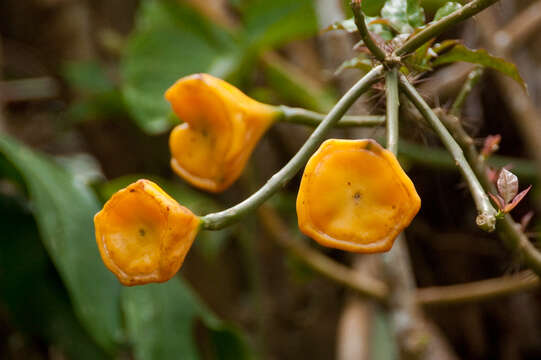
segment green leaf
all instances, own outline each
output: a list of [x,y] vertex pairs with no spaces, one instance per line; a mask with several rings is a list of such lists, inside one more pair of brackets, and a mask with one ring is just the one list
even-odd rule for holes
[[353,18],[348,18],[350,19],[346,19],[339,21],[337,21],[327,27],[323,29],[324,32],[336,30],[343,30],[349,33],[352,33],[358,31],[355,23],[355,19]]
[[425,24],[425,18],[424,11],[420,4],[420,0],[388,0],[383,7],[381,11],[381,17],[389,20],[400,33],[411,34],[415,29]]
[[290,69],[287,64],[279,59],[271,58],[271,61],[266,61],[264,71],[265,77],[271,88],[275,89],[286,102],[290,103],[316,111],[323,112],[329,111],[336,102],[337,98],[329,88],[322,87],[318,84],[314,84],[312,80]]
[[119,309],[120,285],[111,273],[107,271],[101,260],[94,237],[93,216],[99,209],[99,204],[92,191],[86,186],[76,181],[70,173],[47,157],[34,152],[5,135],[0,135],[0,152],[20,173],[26,184],[42,240],[59,273],[67,288],[76,313],[88,331],[103,348],[112,351],[122,335]]
[[374,17],[379,16],[380,12],[386,1],[387,0],[363,0],[361,4],[361,9],[363,13],[369,16],[373,16]]
[[[379,35],[382,39],[387,40],[391,40],[393,36],[392,30],[390,25],[383,24],[379,22],[373,22],[381,19],[380,18],[365,16],[365,22],[369,31],[374,34]],[[329,31],[339,30],[343,30],[349,33],[353,33],[358,31],[355,22],[354,18],[351,18],[335,22],[323,30],[324,32]]]
[[[368,29],[370,33],[375,34],[381,37],[382,39],[387,41],[393,39],[394,36],[393,31],[392,24],[386,20],[380,21],[380,18],[372,17],[365,17],[366,24]],[[383,23],[386,21],[388,23]]]
[[472,50],[460,44],[458,44],[448,51],[439,56],[431,64],[435,66],[462,61],[481,65],[498,71],[510,77],[516,81],[526,90],[526,85],[519,73],[518,70],[514,64],[503,59],[490,55],[485,49]]
[[429,51],[433,42],[433,40],[427,42],[417,49],[412,55],[405,59],[405,61],[409,67],[416,71],[423,72],[433,70],[429,65],[430,60],[436,53]]
[[438,9],[434,17],[433,21],[437,21],[444,17],[461,8],[462,6],[461,4],[457,2],[450,1]]
[[173,123],[167,118],[172,109],[164,98],[164,92],[178,79],[189,74],[201,72],[210,72],[217,76],[226,77],[230,74],[216,73],[217,70],[233,72],[242,60],[237,56],[230,55],[240,52],[235,47],[232,39],[225,30],[215,25],[187,6],[177,1],[143,1],[136,20],[136,30],[131,36],[121,66],[124,82],[122,88],[124,97],[128,108],[138,125],[149,134],[163,133],[171,127]]
[[3,221],[2,238],[0,242],[0,298],[4,308],[8,311],[10,321],[18,330],[30,335],[39,337],[49,345],[53,346],[72,359],[88,360],[107,359],[106,355],[93,341],[81,325],[73,312],[68,295],[43,246],[40,242],[39,232],[32,214],[25,210],[27,205],[13,198],[0,195],[0,217]]
[[372,68],[372,63],[369,59],[365,58],[358,57],[354,57],[343,62],[336,71],[335,74],[336,75],[340,74],[342,72],[346,69],[350,69],[354,68],[362,70],[363,72],[367,72],[371,70]]
[[71,62],[64,65],[63,70],[63,76],[71,86],[80,92],[92,94],[112,91],[114,89],[114,85],[106,74],[104,69],[98,63],[90,61],[85,62]]
[[275,0],[271,1],[267,0],[252,0],[244,8],[245,38],[250,47],[258,49],[264,48],[275,47],[296,39],[309,37],[317,34],[318,26],[316,14],[313,0]]
[[239,334],[232,330],[224,323],[215,317],[199,300],[187,284],[178,277],[162,284],[152,284],[123,289],[123,304],[128,332],[133,342],[135,357],[139,360],[165,360],[172,359],[195,360],[201,358],[195,339],[194,333],[196,320],[201,319],[203,323],[211,332],[211,344],[204,346],[205,350],[210,351],[215,359],[249,359],[250,355]]

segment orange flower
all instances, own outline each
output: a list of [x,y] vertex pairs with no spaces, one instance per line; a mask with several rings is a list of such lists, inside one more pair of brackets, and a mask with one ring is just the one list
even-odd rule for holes
[[395,239],[404,228],[408,226],[420,208],[420,199],[411,181],[400,166],[394,155],[372,140],[333,140],[326,140],[308,162],[301,183],[296,204],[299,226],[302,232],[322,245],[348,251],[369,253],[386,251],[390,249]]
[[96,214],[94,218],[96,238],[101,256],[105,264],[118,278],[121,283],[128,286],[157,282],[164,282],[173,277],[182,264],[186,255],[190,248],[199,229],[200,221],[191,211],[179,204],[154,183],[148,180],[139,180],[113,195],[106,203],[101,211]]
[[277,108],[255,101],[227,82],[207,74],[194,74],[180,79],[166,91],[165,96],[172,106],[175,113],[184,123],[175,127],[170,135],[171,165],[175,172],[194,186],[213,192],[220,192],[226,189],[239,177],[257,142],[272,123],[280,114]]

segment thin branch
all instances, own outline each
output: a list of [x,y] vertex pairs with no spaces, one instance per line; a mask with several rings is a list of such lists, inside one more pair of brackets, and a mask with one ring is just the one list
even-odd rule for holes
[[324,137],[342,117],[350,106],[365,92],[370,89],[371,85],[378,81],[383,73],[383,66],[380,65],[374,68],[369,72],[350,89],[337,103],[321,123],[314,131],[302,147],[284,167],[269,179],[267,183],[260,188],[257,192],[242,202],[230,208],[220,212],[206,215],[201,218],[202,226],[206,229],[215,230],[223,228],[236,221],[246,214],[254,210],[258,207],[278,190],[287,184],[292,177],[298,172],[308,159],[321,143]]
[[500,0],[473,0],[464,6],[441,19],[429,25],[425,28],[412,36],[401,46],[394,51],[394,54],[398,56],[402,56],[410,53],[414,51],[432,38],[436,37],[460,22],[473,16],[493,4]]
[[517,15],[500,30],[495,33],[493,37],[493,41],[498,48],[504,53],[508,53],[522,44],[527,41],[530,35],[534,34],[537,29],[541,26],[541,1],[536,1]]
[[393,68],[386,73],[386,111],[388,119],[386,129],[386,146],[389,151],[396,155],[397,154],[399,134],[399,118],[398,120],[399,104],[398,79],[398,72],[396,68]]
[[418,303],[424,306],[458,304],[484,301],[492,299],[538,288],[541,282],[537,276],[530,271],[523,271],[517,275],[501,277],[462,284],[446,286],[437,286],[418,289],[416,297]]
[[493,207],[486,193],[465,157],[461,148],[433,111],[415,89],[404,76],[401,76],[400,83],[402,91],[406,94],[409,99],[417,108],[424,118],[428,121],[439,136],[444,145],[451,154],[467,183],[479,213],[476,222],[479,227],[486,231],[490,231],[494,230],[496,222],[496,211]]
[[463,107],[466,99],[473,89],[477,83],[481,80],[484,70],[482,67],[478,67],[469,73],[469,74],[451,108],[450,113],[455,116],[460,116]]
[[363,275],[335,261],[293,237],[288,228],[273,209],[267,206],[261,206],[257,213],[260,221],[265,229],[277,243],[295,255],[316,272],[330,279],[355,291],[360,295],[372,298],[384,303],[388,295],[388,290],[387,285],[383,282]]
[[[363,296],[371,298],[381,303],[385,304],[389,295],[389,289],[384,282],[365,276],[332,259],[294,237],[284,222],[280,218],[274,209],[268,206],[261,206],[257,213],[262,225],[274,241],[291,253],[317,273]],[[436,286],[418,289],[414,295],[416,303],[423,306],[434,306],[485,301],[492,299],[538,288],[541,282],[531,271],[524,271],[519,274],[461,284],[444,286]]]
[[[300,108],[289,107],[282,104],[279,108],[283,115],[278,121],[290,123],[306,125],[316,127],[322,122],[326,115]],[[337,122],[336,127],[373,127],[383,125],[385,122],[385,115],[345,115]]]
[[60,88],[56,80],[50,77],[39,77],[35,78],[31,78],[5,81],[0,81],[0,97],[3,102],[7,103],[11,102],[39,100],[55,98],[60,95]]
[[352,11],[354,15],[355,23],[359,31],[361,37],[365,45],[378,61],[382,62],[385,60],[386,56],[385,52],[377,45],[370,34],[366,25],[365,18],[362,12],[361,7],[361,0],[352,0],[350,4]]
[[[529,240],[527,236],[522,231],[520,225],[514,222],[511,216],[508,213],[503,219],[498,222],[496,229],[500,237],[508,247],[518,252],[523,258],[525,263],[529,267],[539,276],[541,276],[541,254]],[[441,116],[445,124],[454,137],[463,149],[469,162],[477,176],[487,190],[495,194],[497,193],[494,185],[489,178],[485,163],[479,155],[473,141],[465,131],[462,126],[459,119],[451,115]]]

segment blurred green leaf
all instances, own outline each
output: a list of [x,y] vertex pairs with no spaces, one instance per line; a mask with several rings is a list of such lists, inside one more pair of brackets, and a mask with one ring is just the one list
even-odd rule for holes
[[85,360],[95,360],[108,358],[103,352],[92,340],[78,321],[73,312],[68,295],[60,280],[41,243],[37,227],[31,213],[25,211],[19,202],[13,198],[0,195],[0,217],[3,221],[2,236],[0,243],[0,297],[3,304],[9,312],[10,319],[19,330],[31,335],[39,337],[59,349],[70,358]]
[[271,1],[265,0],[252,0],[244,6],[244,15],[245,33],[244,37],[250,47],[259,49],[273,47],[281,45],[295,39],[310,37],[317,34],[318,26],[316,14],[313,0],[275,0]]
[[344,61],[338,68],[335,73],[336,75],[340,74],[343,70],[348,69],[354,68],[362,70],[363,72],[367,72],[371,70],[372,68],[372,63],[368,58],[354,57],[354,58]]
[[431,64],[435,66],[462,61],[481,65],[495,70],[501,72],[501,73],[510,77],[520,84],[526,90],[526,85],[519,72],[514,64],[505,60],[505,59],[496,57],[491,55],[484,49],[472,50],[460,44],[458,44],[448,51],[436,58]]
[[165,360],[172,359],[195,360],[201,358],[195,339],[194,331],[197,319],[201,319],[203,323],[211,332],[211,344],[204,349],[210,351],[215,359],[251,359],[248,349],[239,334],[217,318],[204,306],[185,282],[178,277],[162,284],[152,284],[123,289],[123,304],[128,332],[133,342],[135,355],[138,360]]
[[375,17],[365,17],[366,22],[368,30],[373,34],[377,35],[386,41],[393,39],[394,36],[392,27],[390,23],[386,20]]
[[82,99],[79,99],[69,106],[66,113],[68,119],[70,123],[74,123],[105,118],[109,118],[122,116],[126,116],[128,110],[125,105],[123,97],[119,90],[115,89],[114,90],[97,93]]
[[326,112],[330,110],[337,100],[336,96],[327,88],[322,88],[319,84],[315,83],[310,79],[289,68],[288,64],[276,59],[271,58],[270,61],[266,61],[264,71],[265,77],[271,88],[275,89],[280,94],[281,98],[286,100],[288,103],[293,104],[316,111],[322,112]]
[[[421,4],[427,13],[431,13],[434,14],[437,10],[438,9],[445,5],[448,1],[449,0],[421,0]],[[469,0],[460,0],[456,2],[458,2],[462,4],[464,4]]]
[[353,18],[349,18],[339,21],[337,21],[330,25],[326,28],[323,29],[323,31],[343,30],[349,33],[352,33],[358,31],[355,23],[355,19]]
[[438,9],[434,17],[434,21],[437,21],[444,17],[461,8],[462,6],[461,4],[457,2],[450,1]]
[[75,88],[77,91],[90,94],[106,92],[110,91],[114,89],[114,84],[107,76],[104,69],[97,62],[86,61],[88,62],[71,62],[64,65],[63,72],[63,76],[67,81],[71,87]]
[[361,8],[364,14],[368,15],[369,16],[379,16],[380,12],[386,1],[387,0],[363,0],[361,4]]
[[385,312],[381,309],[377,309],[373,318],[372,339],[370,348],[372,349],[371,359],[376,360],[395,360],[399,359],[399,355],[396,342],[389,324],[389,319]]
[[425,21],[424,11],[420,4],[420,0],[387,0],[387,1],[381,10],[381,17],[389,20],[398,31],[403,34],[408,34],[413,33],[414,29],[424,25]]
[[77,315],[90,333],[103,348],[112,351],[122,335],[119,308],[120,285],[111,273],[107,271],[100,258],[94,237],[93,216],[99,209],[99,203],[90,189],[86,186],[77,182],[73,176],[46,156],[34,152],[5,135],[0,135],[0,151],[19,172],[25,181],[42,240],[68,290]]
[[[138,125],[147,133],[156,134],[167,131],[173,125],[168,118],[171,108],[164,98],[164,92],[179,78],[193,73],[208,72],[218,64],[218,69],[230,71],[237,67],[231,61],[241,61],[236,57],[230,55],[235,53],[233,41],[225,30],[212,23],[191,8],[177,1],[143,1],[136,20],[136,30],[131,36],[121,66],[124,82],[122,88],[124,97],[128,108]],[[222,77],[228,74],[213,74]]]

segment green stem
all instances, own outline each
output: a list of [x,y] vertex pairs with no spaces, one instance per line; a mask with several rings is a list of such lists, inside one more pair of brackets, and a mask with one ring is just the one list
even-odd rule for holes
[[[507,246],[520,254],[527,266],[535,272],[539,276],[541,276],[541,253],[530,241],[521,229],[519,224],[515,223],[510,214],[506,214],[502,220],[498,221],[497,226],[497,233]],[[489,191],[493,193],[497,193],[496,188],[489,178],[486,169],[486,165],[479,155],[475,147],[473,139],[466,133],[457,117],[450,115],[444,118],[445,124],[452,133],[464,150],[467,158],[484,187]]]
[[308,139],[302,147],[284,167],[270,178],[267,183],[256,192],[242,202],[230,208],[220,212],[206,215],[201,218],[203,228],[213,230],[221,229],[238,220],[247,213],[254,210],[281,188],[286,185],[293,176],[298,172],[308,159],[321,143],[324,137],[334,126],[357,99],[365,92],[370,89],[371,85],[378,81],[383,73],[383,66],[380,65],[374,68],[355,84],[337,103]]
[[466,99],[469,95],[474,87],[480,80],[485,70],[481,67],[477,67],[469,73],[468,77],[461,89],[451,108],[450,113],[455,116],[459,117],[461,113]]
[[387,56],[384,52],[375,42],[371,36],[366,25],[365,19],[361,9],[361,0],[352,0],[350,5],[354,15],[356,25],[359,31],[361,37],[365,45],[378,61],[383,62]]
[[464,156],[462,149],[436,115],[416,90],[409,82],[405,76],[401,75],[400,80],[400,85],[402,90],[423,116],[428,121],[439,136],[444,145],[451,154],[467,183],[479,213],[476,222],[479,227],[486,231],[494,231],[496,223],[496,211],[493,207],[488,197],[475,174]]
[[441,34],[449,28],[464,20],[473,16],[499,0],[473,0],[464,6],[441,19],[429,25],[424,29],[414,35],[410,38],[401,46],[394,51],[394,55],[401,56],[411,53],[431,39]]
[[[277,121],[312,126],[317,127],[324,119],[326,115],[300,108],[296,108],[282,105],[278,107],[282,115]],[[346,115],[341,118],[336,125],[338,127],[356,127],[360,126],[367,127],[379,126],[385,123],[385,115],[366,115],[356,116]]]
[[398,150],[399,130],[399,104],[398,81],[398,72],[396,68],[393,68],[386,73],[386,107],[387,113],[386,134],[386,146],[389,151],[396,155]]

